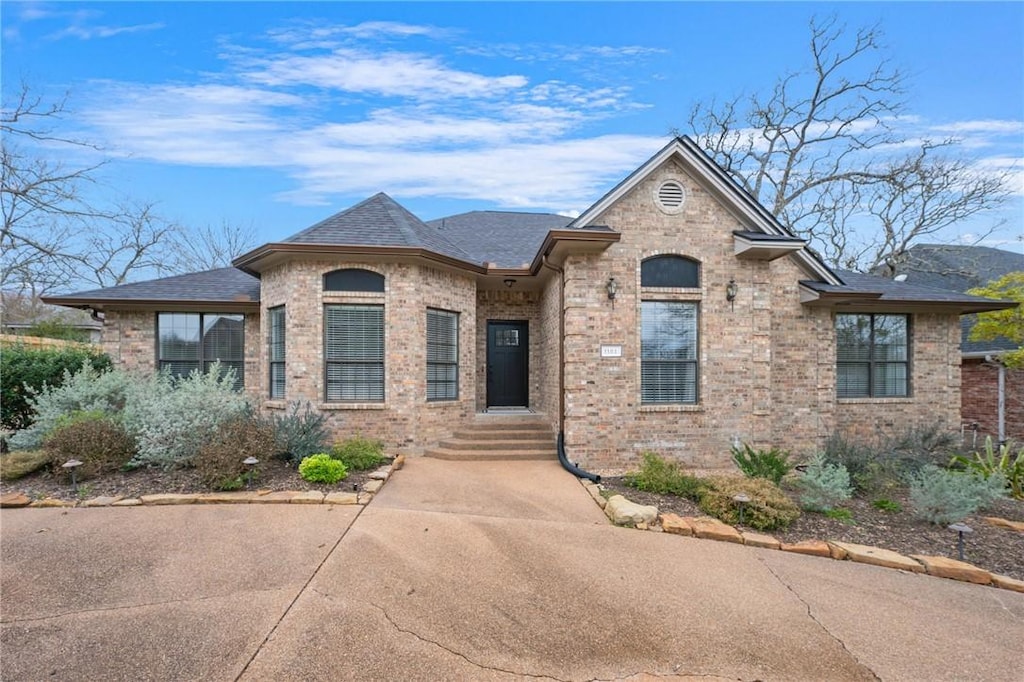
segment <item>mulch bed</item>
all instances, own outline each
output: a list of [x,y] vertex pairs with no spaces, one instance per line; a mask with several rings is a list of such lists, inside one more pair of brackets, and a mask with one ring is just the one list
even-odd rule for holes
[[[136,497],[149,494],[170,493],[185,494],[215,492],[200,482],[197,470],[191,468],[167,470],[146,468],[110,474],[80,482],[77,494],[71,485],[69,476],[62,472],[58,474],[44,469],[15,480],[0,482],[0,494],[11,492],[22,492],[34,499],[53,497],[67,500],[109,496]],[[273,459],[258,464],[258,474],[253,477],[252,490],[284,491],[288,490],[301,491],[314,490],[328,492],[361,490],[370,472],[350,471],[346,479],[332,485],[307,482],[299,476],[297,469],[283,460]],[[392,460],[386,460],[381,466],[389,464]]]
[[[855,498],[841,505],[852,513],[853,525],[817,513],[805,512],[786,530],[766,532],[781,541],[791,543],[806,540],[835,540],[890,549],[906,556],[917,554],[957,558],[957,534],[943,526],[937,526],[916,520],[909,511],[912,506],[905,494],[889,496],[901,504],[904,511],[895,513],[878,510],[869,501]],[[1024,533],[989,525],[981,517],[993,516],[1015,521],[1024,521],[1024,500],[1003,499],[964,521],[974,530],[965,539],[965,560],[990,572],[1024,580]],[[643,492],[626,486],[622,477],[602,479],[602,485],[608,490],[626,497],[636,503],[655,506],[663,513],[675,513],[681,516],[705,516],[696,503],[680,497]]]

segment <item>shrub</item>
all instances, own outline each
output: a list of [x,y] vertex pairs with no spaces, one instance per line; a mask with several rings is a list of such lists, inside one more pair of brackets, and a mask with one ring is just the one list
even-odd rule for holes
[[707,485],[700,497],[699,504],[702,511],[723,521],[734,525],[739,522],[739,504],[732,498],[741,493],[749,497],[750,501],[744,504],[744,524],[750,527],[761,530],[768,530],[786,527],[799,517],[800,511],[790,498],[775,484],[767,479],[759,478],[715,477],[707,480]]
[[332,457],[343,462],[348,470],[361,471],[375,468],[385,461],[383,453],[383,445],[381,441],[355,436],[333,447],[331,453]]
[[65,381],[65,373],[77,372],[85,363],[98,372],[109,370],[111,366],[110,358],[92,348],[37,348],[18,343],[4,346],[0,358],[0,422],[5,429],[18,430],[28,428],[33,421],[33,405],[30,398],[43,390],[45,386],[58,387]]
[[318,453],[303,459],[298,466],[300,475],[305,481],[333,484],[347,477],[347,470],[344,463],[325,453]]
[[775,447],[770,450],[755,450],[748,444],[744,443],[742,448],[735,446],[731,447],[732,458],[741,471],[747,476],[753,478],[764,478],[778,485],[784,476],[792,470],[793,466],[789,461],[789,454]]
[[[216,490],[229,490],[244,487],[250,467],[242,463],[248,456],[253,456],[262,462],[276,453],[276,445],[272,427],[266,422],[247,416],[231,418],[219,426],[214,436],[200,447],[193,462],[203,483]],[[258,469],[252,473],[258,474]]]
[[230,368],[223,372],[216,362],[207,374],[195,370],[186,377],[173,378],[164,371],[131,383],[124,411],[125,426],[138,438],[138,453],[131,463],[132,466],[155,465],[167,468],[189,464],[203,445],[215,437],[220,426],[229,420],[249,413],[251,408],[245,395],[234,390],[235,372]]
[[803,509],[811,511],[825,512],[833,509],[840,503],[852,497],[852,491],[849,475],[844,465],[827,463],[823,454],[818,452],[811,460],[797,482],[800,504]]
[[966,470],[987,478],[999,473],[1003,476],[1013,497],[1019,499],[1024,499],[1024,446],[1013,457],[1010,444],[1003,444],[996,450],[992,439],[989,435],[986,439],[983,452],[975,452],[972,457],[958,455],[953,457],[949,464],[959,466]]
[[625,475],[625,483],[629,486],[639,490],[660,494],[671,494],[697,501],[705,485],[702,479],[686,474],[681,468],[678,462],[667,460],[653,452],[645,452],[641,454],[642,464],[640,470]]
[[0,454],[0,480],[7,481],[17,480],[42,468],[50,463],[50,454],[43,450],[26,450]]
[[77,459],[83,463],[76,471],[76,477],[80,480],[122,469],[135,453],[136,447],[135,441],[118,421],[101,412],[79,412],[64,418],[61,424],[52,430],[45,440],[44,447],[50,458],[51,465],[56,472],[63,472],[62,465],[70,459]]
[[307,400],[304,404],[304,411],[300,414],[301,402],[293,402],[284,414],[271,416],[271,421],[277,443],[277,450],[294,464],[309,456],[323,451],[328,440],[328,435],[325,428],[326,418],[323,414],[316,412]]
[[959,472],[942,469],[933,465],[927,465],[911,478],[910,494],[915,516],[930,523],[944,525],[959,521],[1003,496],[1006,484],[1001,474],[995,474],[987,478],[970,472]]
[[868,496],[885,495],[902,486],[904,481],[915,474],[928,464],[946,463],[956,442],[956,436],[948,431],[939,423],[925,425],[913,426],[894,433],[877,432],[873,439],[855,441],[839,433],[833,433],[826,442],[824,452],[828,462],[845,466],[856,491]]
[[29,406],[34,413],[32,424],[15,433],[10,440],[12,447],[22,449],[34,449],[39,447],[49,432],[54,428],[61,417],[79,411],[97,411],[110,415],[115,414],[124,407],[131,378],[121,370],[99,370],[90,361],[84,361],[74,373],[67,369],[63,370],[61,381],[56,384],[45,384],[39,389],[27,388]]

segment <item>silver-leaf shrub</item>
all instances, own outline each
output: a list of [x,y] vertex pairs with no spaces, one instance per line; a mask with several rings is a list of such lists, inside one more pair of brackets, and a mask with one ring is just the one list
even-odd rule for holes
[[235,374],[232,368],[221,367],[219,363],[212,366],[207,374],[194,370],[188,377],[174,378],[163,371],[131,385],[123,416],[125,426],[138,440],[138,454],[130,461],[130,466],[160,466],[166,468],[189,464],[204,443],[215,437],[219,427],[230,419],[251,412],[251,407],[245,395],[234,390]]
[[910,480],[910,494],[915,516],[930,523],[943,525],[957,522],[1005,495],[1006,479],[1000,472],[987,477],[971,472],[952,471],[932,465],[926,465]]
[[827,463],[824,453],[818,453],[809,462],[798,482],[800,504],[804,510],[823,512],[835,508],[838,504],[851,498],[852,488],[848,471],[844,465]]
[[125,405],[129,388],[133,381],[132,377],[123,371],[115,369],[101,372],[95,369],[87,362],[73,374],[65,370],[63,383],[56,387],[45,385],[39,391],[26,386],[31,395],[28,401],[34,413],[34,421],[29,427],[15,433],[10,439],[11,447],[19,449],[34,449],[40,447],[47,435],[54,429],[61,417],[77,412],[99,412],[109,415],[116,415]]

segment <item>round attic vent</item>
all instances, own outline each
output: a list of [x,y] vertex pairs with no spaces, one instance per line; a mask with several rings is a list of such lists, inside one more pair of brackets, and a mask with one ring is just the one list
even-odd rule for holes
[[682,210],[686,197],[685,189],[678,181],[672,180],[664,181],[657,189],[656,194],[656,202],[660,209],[665,212],[671,214],[677,213]]

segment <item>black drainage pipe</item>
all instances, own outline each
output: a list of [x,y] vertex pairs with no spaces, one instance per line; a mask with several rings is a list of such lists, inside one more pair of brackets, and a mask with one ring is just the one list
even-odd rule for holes
[[567,471],[578,477],[588,479],[598,484],[601,480],[601,476],[596,474],[590,473],[581,469],[573,463],[569,461],[565,453],[564,438],[564,432],[560,431],[557,440],[557,447],[558,457],[561,464]]

